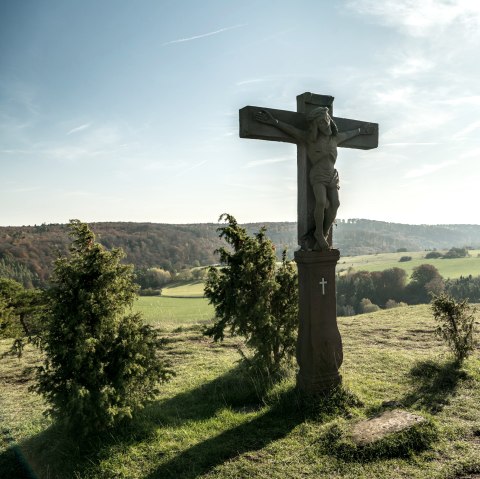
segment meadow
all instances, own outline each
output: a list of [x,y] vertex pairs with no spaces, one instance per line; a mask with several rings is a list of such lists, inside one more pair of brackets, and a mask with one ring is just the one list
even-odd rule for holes
[[203,324],[210,321],[214,315],[214,310],[212,306],[208,304],[208,299],[201,297],[174,297],[152,296],[139,297],[134,304],[134,310],[140,312],[147,323],[156,325],[167,330],[184,325],[199,324]]
[[[345,358],[341,369],[346,389],[355,400],[348,404],[334,400],[305,404],[295,391],[294,366],[280,383],[264,388],[265,381],[248,374],[239,365],[239,348],[244,348],[241,338],[231,338],[217,344],[202,335],[201,327],[214,313],[203,298],[140,298],[135,307],[144,313],[147,321],[161,328],[166,344],[165,354],[172,362],[177,376],[163,385],[156,401],[148,405],[130,425],[80,445],[73,439],[64,436],[42,413],[46,406],[41,398],[27,389],[34,381],[32,367],[39,364],[40,354],[29,346],[22,358],[4,357],[0,363],[0,413],[2,424],[2,442],[0,452],[0,478],[35,477],[39,479],[108,479],[279,478],[467,478],[480,472],[480,350],[459,369],[454,367],[446,347],[432,334],[435,326],[428,305],[407,307],[339,319]],[[334,424],[350,424],[384,409],[384,401],[396,401],[412,412],[418,412],[431,419],[438,429],[438,437],[431,447],[408,457],[342,458],[325,441],[326,433]],[[11,341],[1,340],[0,355],[8,349]],[[20,462],[24,464],[22,474],[17,466]]]
[[[341,257],[338,263],[337,272],[346,272],[349,268],[353,268],[354,270],[379,271],[396,267],[403,268],[409,277],[414,268],[422,264],[430,264],[434,265],[445,279],[450,278],[452,279],[470,275],[475,276],[480,275],[480,250],[470,250],[470,257],[451,259],[425,259],[426,252],[381,253],[377,254],[345,257]],[[399,261],[402,256],[410,256],[412,260],[404,262]]]

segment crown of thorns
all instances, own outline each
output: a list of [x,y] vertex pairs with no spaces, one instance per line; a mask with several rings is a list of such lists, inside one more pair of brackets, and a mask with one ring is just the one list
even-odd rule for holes
[[327,107],[321,106],[316,108],[315,108],[308,113],[307,113],[306,117],[309,121],[314,119],[320,116],[324,115],[325,112],[329,113],[329,108]]

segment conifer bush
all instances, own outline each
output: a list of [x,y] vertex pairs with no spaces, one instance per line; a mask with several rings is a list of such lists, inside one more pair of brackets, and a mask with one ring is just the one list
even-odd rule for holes
[[285,362],[294,357],[298,319],[298,285],[296,269],[292,263],[287,261],[285,251],[280,267],[276,267],[276,258],[274,244],[265,236],[265,227],[253,236],[249,236],[244,228],[239,225],[233,216],[225,214],[219,218],[227,221],[225,225],[218,228],[219,236],[227,242],[230,248],[221,247],[218,251],[223,268],[210,268],[206,281],[205,294],[215,308],[215,323],[205,332],[216,341],[222,340],[227,329],[234,335],[244,336],[247,345],[253,349],[252,363],[257,367],[271,373],[277,373]]
[[69,256],[57,259],[51,281],[51,285],[47,292],[48,306],[43,344],[45,355],[45,364],[39,368],[36,390],[44,396],[49,405],[49,414],[70,431],[81,435],[103,431],[130,417],[149,400],[155,397],[160,383],[169,378],[168,366],[159,354],[161,340],[154,329],[143,323],[139,314],[132,313],[131,309],[137,291],[132,266],[120,263],[125,254],[119,249],[107,250],[95,241],[95,236],[87,225],[73,219],[70,223],[70,234],[73,238]]
[[444,293],[437,296],[434,295],[431,304],[434,317],[438,324],[435,331],[437,335],[443,338],[453,353],[457,363],[461,364],[475,349],[474,330],[474,311],[469,305],[466,299],[457,302],[454,298]]

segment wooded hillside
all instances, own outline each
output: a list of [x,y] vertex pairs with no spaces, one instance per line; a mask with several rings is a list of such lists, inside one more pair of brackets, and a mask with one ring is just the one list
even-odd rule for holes
[[[126,261],[134,264],[137,269],[153,267],[159,267],[171,271],[216,263],[219,258],[213,253],[221,244],[217,234],[217,224],[199,224],[179,225],[146,223],[111,222],[105,223],[94,223],[90,225],[101,243],[108,248],[121,247],[127,253]],[[352,220],[339,220],[334,230],[334,243],[344,256],[395,251],[400,248],[412,251],[449,248],[453,246],[480,246],[480,225],[408,225],[360,219]],[[27,287],[45,285],[54,259],[60,254],[66,254],[69,242],[67,225],[53,224],[36,226],[0,227],[0,276],[15,279]],[[282,249],[287,248],[290,258],[296,248],[296,223],[282,222],[278,223],[261,223],[245,225],[250,233],[256,232],[264,224],[267,228],[267,235],[273,240],[280,257]]]

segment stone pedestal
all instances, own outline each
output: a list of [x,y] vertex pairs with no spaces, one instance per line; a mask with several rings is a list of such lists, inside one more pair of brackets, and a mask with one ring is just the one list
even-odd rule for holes
[[335,268],[340,256],[338,249],[325,252],[309,251],[296,251],[295,260],[298,266],[299,284],[299,329],[297,347],[297,360],[300,369],[297,378],[297,386],[303,393],[314,394],[329,391],[341,382],[339,370],[343,360],[343,354],[341,338],[337,325],[336,308]]

